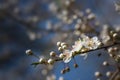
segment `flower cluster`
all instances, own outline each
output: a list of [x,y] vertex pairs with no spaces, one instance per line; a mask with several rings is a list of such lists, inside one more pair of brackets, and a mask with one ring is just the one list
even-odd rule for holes
[[[26,51],[26,54],[31,56],[31,55],[39,59],[39,61],[37,62],[32,63],[32,65],[44,64],[49,66],[53,66],[54,63],[58,61],[61,61],[65,63],[64,67],[61,71],[62,75],[63,74],[70,71],[72,69],[70,68],[68,63],[73,59],[74,61],[74,67],[77,68],[78,66],[78,65],[75,60],[75,57],[76,55],[85,56],[84,58],[86,58],[88,54],[88,52],[94,51],[97,50],[102,49],[106,50],[111,58],[115,61],[115,65],[114,64],[110,64],[110,62],[109,61],[105,61],[101,64],[105,67],[111,66],[116,66],[116,71],[109,70],[104,73],[103,73],[100,71],[96,71],[94,74],[97,79],[99,79],[105,75],[107,75],[105,76],[111,79],[109,80],[119,80],[120,78],[119,79],[115,79],[118,78],[115,76],[119,76],[120,66],[119,67],[120,59],[120,39],[119,35],[120,33],[119,33],[115,31],[107,30],[107,26],[105,31],[104,29],[100,38],[102,40],[100,41],[97,36],[91,37],[89,37],[83,34],[81,34],[80,38],[73,43],[75,44],[71,45],[71,46],[64,42],[57,42],[58,50],[59,52],[60,50],[60,54],[58,55],[57,56],[56,52],[52,51],[50,53],[50,57],[49,59],[45,59],[44,57],[41,58],[34,54],[30,49]],[[53,79],[56,77],[52,76],[48,76],[47,79]],[[42,72],[43,74],[47,74],[46,70],[43,70]],[[98,58],[100,55],[102,54],[98,54]]]
[[[96,36],[91,38],[85,35],[80,35],[82,36],[78,39],[80,40],[75,41],[74,45],[70,46],[66,43],[64,42],[57,42],[58,49],[61,53],[58,55],[57,56],[56,52],[52,51],[50,53],[50,57],[52,57],[48,59],[42,58],[40,58],[35,55],[34,54],[31,50],[27,50],[26,53],[28,55],[32,55],[38,58],[40,60],[37,62],[33,63],[33,65],[44,64],[46,65],[51,64],[51,65],[55,63],[55,61],[62,61],[67,64],[68,63],[70,62],[72,58],[73,58],[75,62],[74,67],[77,68],[78,66],[74,58],[76,55],[85,56],[86,59],[88,53],[87,52],[91,51],[89,50],[94,50],[100,47],[101,45],[100,39],[99,41],[97,36],[96,38]],[[67,66],[66,68],[61,71],[61,73],[65,73],[67,70],[67,72],[71,69]]]
[[[101,43],[98,39],[98,37],[95,37],[97,36],[91,38],[85,35],[82,35],[80,39],[79,37],[79,40],[75,41],[74,45],[70,46],[72,47],[68,46],[68,44],[64,42],[57,42],[58,50],[62,52],[58,55],[53,51],[50,52],[50,54],[51,58],[49,59],[40,58],[38,63],[34,63],[37,64],[54,64],[55,61],[57,61],[61,60],[65,63],[69,63],[70,62],[72,58],[75,58],[73,57],[79,54],[82,56],[84,55],[85,56],[88,54],[87,51],[97,49],[99,46],[100,48]],[[33,52],[31,50],[27,50],[26,53],[32,55],[33,55]],[[37,58],[39,58],[38,56]]]
[[84,35],[80,36],[83,38],[81,40],[80,38],[77,42],[76,40],[74,45],[73,45],[71,50],[67,49],[65,49],[64,48],[63,53],[61,53],[59,57],[62,58],[65,63],[66,63],[70,62],[71,58],[78,54],[80,54],[82,56],[87,56],[88,53],[86,53],[87,51],[97,49],[99,46],[100,48],[101,43],[98,39],[98,37],[94,36],[96,37],[89,38],[88,36]]

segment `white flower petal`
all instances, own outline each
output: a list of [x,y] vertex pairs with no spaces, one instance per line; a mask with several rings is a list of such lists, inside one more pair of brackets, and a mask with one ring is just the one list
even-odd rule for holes
[[63,58],[64,63],[67,63],[71,61],[72,57],[72,52],[70,50],[66,50],[62,53],[66,56]]
[[88,57],[88,53],[83,53],[85,54],[80,54],[80,56],[84,56],[84,60],[85,59]]
[[77,41],[75,41],[75,44],[71,47],[73,48],[72,51],[74,51],[79,52],[81,49],[83,45],[82,44],[81,40]]
[[71,61],[71,57],[67,57],[69,58],[63,58],[64,63],[69,63]]

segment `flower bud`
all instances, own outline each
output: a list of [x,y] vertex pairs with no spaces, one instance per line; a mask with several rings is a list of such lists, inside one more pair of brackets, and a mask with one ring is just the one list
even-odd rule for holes
[[63,45],[62,48],[62,49],[66,49],[67,47],[67,45]]
[[116,56],[113,52],[112,55],[110,52],[109,56],[113,58]]
[[65,74],[66,70],[64,68],[62,71],[61,69],[61,74]]
[[116,32],[115,34],[114,32],[113,37],[116,38],[118,34]]
[[120,55],[117,55],[115,58],[116,61],[119,62],[120,62]]
[[64,58],[64,54],[61,53],[59,56],[59,58],[63,59]]
[[26,49],[26,53],[29,57],[29,55],[33,55],[33,53],[29,48],[27,51]]
[[65,68],[66,72],[69,72],[71,70],[69,69],[71,68],[67,67]]
[[78,64],[74,64],[74,67],[77,68],[78,66]]
[[61,46],[67,45],[65,42],[63,42],[62,41]]
[[53,59],[49,59],[48,62],[48,64],[53,64],[54,62],[54,60]]
[[108,52],[110,53],[114,53],[112,52],[114,51],[112,47],[110,48],[108,48]]
[[89,19],[87,20],[91,20],[95,19],[95,14],[91,13],[92,14],[89,14],[87,18]]
[[104,61],[103,64],[103,66],[108,66],[110,64],[106,61]]
[[61,42],[57,42],[57,46],[61,47],[59,46],[61,46]]
[[55,57],[56,55],[57,54],[53,51],[51,51],[50,54],[51,57]]
[[62,47],[59,47],[58,49],[59,51],[63,51]]
[[44,58],[40,58],[39,61],[41,64],[45,62],[45,59]]
[[91,12],[91,9],[88,8],[88,10],[87,8],[85,12],[88,14],[92,13]]
[[112,72],[108,71],[107,73],[106,71],[106,75],[107,77],[111,77],[112,76]]
[[95,72],[95,76],[97,77],[101,77],[103,75],[99,72]]

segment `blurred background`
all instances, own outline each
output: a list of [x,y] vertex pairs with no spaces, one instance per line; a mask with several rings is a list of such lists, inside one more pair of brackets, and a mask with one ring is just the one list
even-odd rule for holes
[[[61,69],[63,69],[63,64],[58,62],[53,66],[51,66],[48,68],[42,65],[40,65],[36,67],[29,65],[33,62],[38,60],[36,58],[27,56],[25,53],[26,50],[29,49],[33,50],[34,53],[39,56],[49,56],[49,52],[53,50],[57,51],[57,49],[56,45],[57,41],[64,41],[70,43],[68,44],[73,44],[76,39],[77,41],[78,37],[79,36],[74,36],[75,21],[71,21],[65,22],[66,19],[64,15],[69,14],[70,21],[71,19],[71,15],[73,15],[73,10],[81,11],[81,15],[87,12],[86,8],[89,13],[90,8],[92,12],[96,15],[97,20],[101,25],[98,27],[100,28],[94,27],[96,30],[99,29],[98,31],[102,29],[104,23],[105,24],[109,24],[109,26],[119,27],[120,23],[120,18],[119,14],[115,11],[115,0],[4,0],[0,0],[0,80],[88,80],[95,80],[94,73],[95,71],[100,70],[103,72],[109,69],[113,69],[112,67],[106,68],[102,67],[101,65],[104,60],[109,60],[109,56],[102,51],[98,51],[103,54],[100,58],[96,57],[98,53],[99,52],[95,52],[95,54],[90,54],[86,60],[83,59],[83,57],[77,56],[76,58],[78,65],[79,63],[79,68],[75,69],[74,70],[73,63],[73,62],[70,63],[71,69],[70,73],[64,74],[64,75],[60,73]],[[71,8],[72,7],[72,11],[70,9],[68,13],[64,10]],[[72,5],[73,6],[67,7],[70,3],[70,1],[72,1]],[[53,79],[50,79],[50,77],[53,77]],[[104,76],[104,80],[107,78],[105,77]]]

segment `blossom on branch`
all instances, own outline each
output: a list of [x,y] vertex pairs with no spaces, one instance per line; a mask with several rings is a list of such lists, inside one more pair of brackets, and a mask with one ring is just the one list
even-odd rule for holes
[[69,50],[64,50],[62,54],[64,55],[63,59],[64,63],[67,63],[71,61],[72,57],[72,52]]

